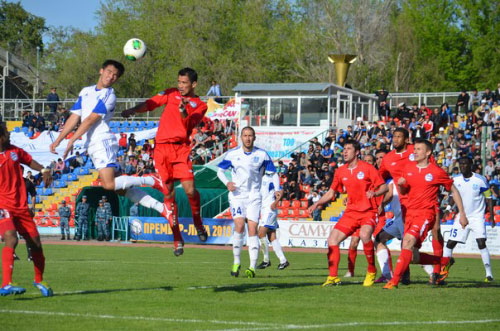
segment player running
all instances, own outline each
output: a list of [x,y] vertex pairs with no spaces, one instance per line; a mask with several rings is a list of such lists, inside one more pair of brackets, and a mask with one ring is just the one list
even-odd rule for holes
[[339,244],[359,228],[360,235],[368,265],[368,269],[363,286],[372,286],[375,280],[376,272],[374,253],[374,247],[371,236],[376,225],[377,213],[377,206],[374,197],[383,196],[388,189],[375,167],[363,161],[358,158],[360,147],[359,142],[349,139],[344,144],[343,156],[345,164],[337,169],[330,189],[321,199],[308,209],[311,214],[317,207],[326,203],[333,199],[336,192],[347,192],[348,200],[346,209],[342,217],[330,233],[328,240],[328,255],[329,275],[326,281],[322,286],[329,286],[342,284],[338,275],[338,267],[340,259]]
[[[246,127],[241,130],[241,135],[242,145],[227,152],[219,165],[218,177],[227,187],[229,191],[229,197],[230,207],[234,223],[233,246],[233,254],[234,260],[231,272],[231,276],[238,277],[241,266],[240,257],[245,231],[245,222],[247,223],[248,231],[248,237],[247,242],[249,250],[250,266],[245,272],[248,278],[254,278],[259,251],[259,242],[257,229],[260,210],[261,210],[262,200],[260,191],[263,177],[265,172],[275,173],[276,171],[274,164],[266,151],[254,146],[255,138],[255,130],[251,127]],[[224,171],[231,168],[232,179],[229,181]]]
[[56,148],[81,121],[80,125],[69,141],[63,156],[64,160],[72,150],[76,140],[85,135],[84,144],[99,174],[104,189],[117,191],[126,190],[125,196],[134,202],[138,203],[147,208],[154,209],[164,217],[168,219],[169,211],[165,205],[148,195],[137,186],[147,185],[160,190],[163,186],[160,180],[154,176],[144,177],[120,176],[116,177],[120,170],[117,162],[118,142],[114,134],[110,131],[109,123],[114,114],[116,98],[112,85],[124,74],[124,65],[114,60],[106,60],[101,67],[97,84],[83,88],[77,101],[70,110],[71,114],[58,137],[50,146],[51,153],[56,153]]
[[279,260],[278,270],[282,270],[289,266],[289,263],[283,253],[283,251],[279,241],[276,235],[276,231],[279,226],[277,219],[278,212],[277,209],[277,205],[281,199],[283,193],[281,189],[279,175],[275,172],[273,173],[266,173],[262,179],[261,191],[262,207],[258,233],[262,251],[263,253],[263,261],[257,267],[257,269],[264,269],[271,266],[271,263],[269,257],[269,250],[268,239],[271,244],[275,253]]
[[192,212],[193,219],[200,241],[205,242],[208,237],[202,222],[200,211],[200,195],[195,186],[191,161],[189,157],[191,150],[189,138],[193,129],[197,127],[203,118],[207,110],[207,106],[195,93],[198,75],[196,71],[190,68],[183,68],[178,73],[178,81],[177,88],[169,88],[161,92],[144,102],[122,112],[122,117],[128,117],[140,113],[151,111],[165,104],[165,106],[161,116],[155,143],[154,155],[155,167],[165,185],[163,190],[166,205],[169,210],[169,222],[174,234],[175,255],[183,254],[183,241],[177,220],[177,205],[175,199],[174,181],[179,180],[189,200]]
[[[488,248],[486,246],[486,228],[484,220],[485,208],[485,197],[488,204],[490,215],[489,220],[494,228],[495,225],[493,207],[493,202],[486,178],[481,175],[472,172],[472,159],[464,157],[459,160],[459,164],[461,175],[454,178],[454,185],[458,190],[462,199],[465,211],[469,224],[463,229],[459,221],[459,214],[456,218],[451,231],[450,237],[444,250],[444,263],[448,263],[452,255],[453,250],[458,243],[465,243],[471,230],[476,240],[486,272],[485,282],[493,282],[493,277],[490,262],[490,256]],[[445,274],[447,270],[443,270]]]
[[49,169],[45,169],[22,149],[10,144],[10,135],[5,126],[0,124],[0,237],[4,238],[5,244],[2,250],[2,264],[3,278],[0,292],[1,296],[23,293],[27,290],[12,283],[12,277],[14,265],[14,251],[18,243],[18,233],[25,239],[30,251],[34,266],[35,277],[33,285],[41,291],[42,295],[47,297],[53,295],[53,291],[43,279],[45,260],[39,234],[28,206],[26,188],[23,177],[22,163],[37,171],[42,172],[45,185],[49,186],[52,180]]
[[432,144],[426,140],[416,140],[414,147],[414,156],[415,162],[410,162],[406,164],[397,182],[400,193],[407,194],[405,226],[401,252],[397,262],[393,277],[384,287],[384,289],[393,289],[397,287],[404,272],[408,267],[410,263],[423,264],[442,265],[445,272],[435,283],[441,283],[447,275],[449,268],[455,261],[451,260],[444,266],[444,258],[437,256],[423,253],[419,253],[419,248],[427,236],[427,232],[433,227],[436,220],[436,207],[437,193],[440,186],[451,192],[460,212],[460,224],[464,227],[468,224],[459,192],[453,184],[453,180],[448,176],[446,172],[429,160],[432,153]]

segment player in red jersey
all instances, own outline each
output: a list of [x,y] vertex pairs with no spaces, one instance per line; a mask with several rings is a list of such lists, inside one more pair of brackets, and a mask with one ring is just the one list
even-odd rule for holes
[[[393,278],[383,287],[387,289],[393,289],[398,286],[402,274],[408,267],[410,263],[439,265],[446,260],[438,256],[422,253],[418,251],[428,232],[433,226],[436,220],[435,215],[436,211],[435,206],[439,187],[443,186],[446,190],[451,192],[460,212],[460,222],[464,228],[468,224],[459,192],[453,185],[453,181],[445,171],[429,160],[432,153],[432,144],[426,140],[419,140],[415,142],[414,153],[415,162],[410,162],[406,164],[397,182],[399,192],[407,194],[405,227],[401,253],[398,259]],[[450,260],[443,269],[447,271],[454,261]],[[447,274],[435,281],[441,282]]]
[[2,250],[2,264],[3,278],[0,296],[25,293],[26,289],[12,284],[12,276],[14,264],[14,251],[18,242],[17,233],[24,237],[31,252],[32,259],[34,264],[35,278],[33,285],[39,289],[43,296],[53,296],[52,290],[43,279],[45,260],[39,234],[28,205],[26,191],[21,164],[24,164],[37,171],[43,172],[45,184],[49,185],[52,179],[49,170],[44,168],[22,149],[10,144],[10,134],[4,126],[0,124],[0,236],[5,240],[5,245]]
[[341,283],[338,273],[338,266],[340,259],[339,244],[359,228],[361,241],[363,242],[364,250],[368,263],[368,269],[363,286],[370,286],[374,284],[376,272],[373,243],[371,237],[376,224],[377,214],[377,207],[373,198],[383,196],[387,190],[385,183],[375,168],[366,162],[359,160],[358,156],[360,149],[359,141],[349,140],[344,145],[343,156],[345,164],[336,170],[330,190],[317,202],[308,209],[311,214],[319,205],[327,203],[335,196],[335,192],[347,192],[348,200],[346,209],[342,217],[331,232],[328,239],[328,253],[329,275],[323,286],[337,285]]
[[[385,156],[380,164],[379,171],[383,178],[387,180],[392,177],[395,185],[401,176],[402,171],[405,165],[409,162],[414,162],[414,145],[408,144],[409,136],[409,132],[404,128],[398,128],[394,131],[393,138],[393,145],[394,149]],[[442,256],[444,240],[441,234],[439,222],[436,222],[432,230],[432,243],[434,255],[438,255]],[[386,242],[394,238],[393,236],[382,230],[376,238],[377,243],[377,252],[386,249]],[[407,196],[400,193],[397,184],[396,187],[397,191],[398,189],[403,221],[405,220],[406,210]],[[410,284],[410,272],[408,268],[403,276],[402,283],[406,285]],[[434,159],[431,155],[430,160],[431,163],[435,163]],[[379,259],[384,257],[385,253],[380,253]],[[439,266],[435,266],[435,272],[439,272]]]
[[172,212],[169,218],[169,222],[174,234],[175,256],[183,254],[183,241],[177,220],[177,207],[175,199],[174,181],[179,180],[189,200],[193,217],[193,222],[197,230],[199,239],[203,242],[207,240],[207,233],[203,225],[200,212],[200,196],[195,187],[192,166],[189,156],[191,151],[189,137],[192,131],[202,120],[207,110],[207,106],[195,93],[195,88],[197,84],[197,72],[190,68],[183,68],[178,73],[178,88],[169,88],[144,102],[132,108],[123,111],[121,116],[126,117],[139,113],[151,111],[165,104],[164,110],[161,116],[155,144],[154,155],[155,167],[165,185],[165,204],[170,207]]

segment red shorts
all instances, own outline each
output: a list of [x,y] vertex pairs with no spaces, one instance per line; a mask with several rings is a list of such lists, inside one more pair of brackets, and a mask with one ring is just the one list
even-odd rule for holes
[[4,209],[0,209],[0,236],[3,236],[6,231],[16,230],[21,236],[25,237],[31,237],[31,238],[39,236],[37,228],[30,213],[29,209],[23,209],[15,212]]
[[346,211],[343,215],[334,228],[344,233],[348,237],[364,225],[369,225],[375,228],[376,224],[376,212],[366,212]]
[[189,180],[194,180],[191,160],[189,158],[191,150],[190,145],[184,144],[160,143],[155,145],[154,154],[155,167],[165,184],[178,180],[182,181]]
[[377,224],[375,228],[373,233],[373,237],[376,237],[382,230],[386,223],[386,219],[385,214],[383,215],[379,215],[378,218]]
[[426,238],[429,230],[433,228],[435,221],[435,208],[428,210],[408,210],[406,217],[404,231],[404,235],[409,234],[417,238],[417,242],[416,246],[420,248],[422,243]]

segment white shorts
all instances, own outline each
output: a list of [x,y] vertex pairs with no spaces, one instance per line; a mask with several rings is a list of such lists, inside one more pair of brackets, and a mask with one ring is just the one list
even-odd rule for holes
[[403,221],[401,216],[397,217],[395,217],[391,219],[386,219],[386,223],[384,227],[383,226],[383,231],[400,240],[403,238],[404,228],[404,226]]
[[233,219],[238,218],[245,218],[256,223],[258,223],[261,206],[261,199],[241,198],[233,198],[229,200],[231,212]]
[[474,239],[486,238],[486,228],[484,219],[472,218],[468,218],[469,224],[463,229],[459,221],[459,215],[458,213],[455,219],[451,230],[449,240],[456,241],[460,243],[465,243],[471,230],[474,234]]
[[261,217],[259,222],[259,226],[261,227],[265,227],[271,230],[275,230],[279,227],[277,219],[278,212],[277,210],[273,210],[270,208],[263,208],[261,213]]
[[96,169],[99,170],[104,168],[111,167],[115,168],[119,170],[119,166],[117,163],[117,155],[119,147],[116,138],[109,139],[104,139],[93,144],[88,148],[88,152]]

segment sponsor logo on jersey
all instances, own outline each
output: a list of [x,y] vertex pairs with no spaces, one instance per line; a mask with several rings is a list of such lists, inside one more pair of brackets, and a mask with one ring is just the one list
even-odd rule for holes
[[18,155],[14,152],[10,152],[10,156],[13,161],[18,161]]
[[414,157],[415,158],[413,153],[409,155],[409,159],[410,161],[414,161]]
[[391,166],[394,166],[398,163],[394,162],[393,162],[392,161]]
[[414,173],[410,172],[406,174],[409,176],[412,176],[413,174]]
[[479,190],[479,186],[477,184],[473,184],[472,188],[473,186],[473,190]]
[[357,178],[360,180],[364,178],[365,176],[365,174],[361,171],[357,174]]
[[160,95],[164,95],[165,93],[165,91],[161,91],[157,94]]
[[254,159],[252,161],[255,163],[259,163],[259,158],[260,157],[256,156],[252,158]]
[[345,177],[341,180],[346,181],[349,179],[346,177]]
[[192,101],[190,101],[189,104],[190,104],[192,108],[196,108],[197,107],[197,103],[196,103]]
[[425,175],[425,179],[427,182],[431,182],[433,179],[432,173],[431,175],[430,173]]
[[181,100],[181,97],[177,95],[174,97],[179,100]]

